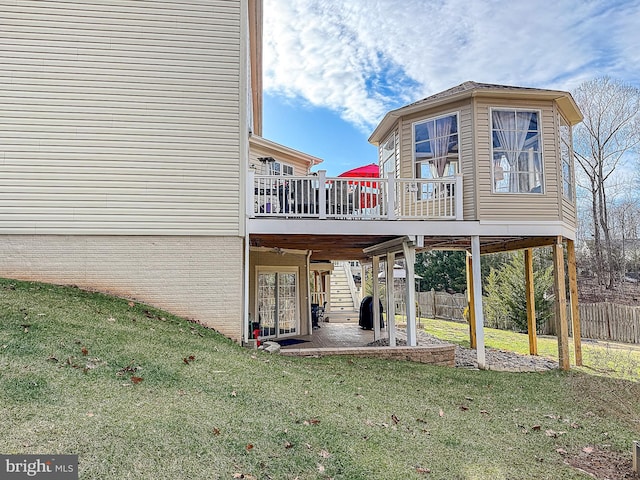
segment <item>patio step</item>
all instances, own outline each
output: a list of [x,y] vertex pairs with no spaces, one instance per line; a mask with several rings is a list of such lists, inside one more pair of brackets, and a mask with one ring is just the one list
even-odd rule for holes
[[333,310],[325,315],[325,321],[331,323],[358,323],[359,319],[359,312],[352,310],[345,310],[339,311]]

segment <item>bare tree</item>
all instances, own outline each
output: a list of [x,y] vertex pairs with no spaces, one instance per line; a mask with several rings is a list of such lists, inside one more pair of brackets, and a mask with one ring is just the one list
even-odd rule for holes
[[608,196],[611,190],[620,186],[615,184],[617,171],[626,162],[628,155],[637,150],[640,145],[640,89],[605,76],[581,84],[573,93],[574,98],[584,115],[584,121],[576,127],[573,133],[575,157],[584,174],[585,181],[580,184],[587,189],[591,197],[591,215],[593,219],[593,229],[596,275],[607,288],[613,288],[616,280],[616,264],[612,241],[612,228],[609,216],[610,200]]

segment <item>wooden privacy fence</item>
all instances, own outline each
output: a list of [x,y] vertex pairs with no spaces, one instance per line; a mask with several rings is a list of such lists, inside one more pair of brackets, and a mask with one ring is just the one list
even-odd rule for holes
[[[581,336],[584,338],[615,341],[640,344],[640,307],[636,307],[605,302],[592,304],[579,304],[579,314],[581,322]],[[436,292],[432,291],[417,293],[417,299],[419,312],[422,317],[442,319],[465,322],[463,312],[467,305],[467,300],[465,294],[451,294],[444,292]],[[551,318],[543,328],[543,334],[556,335],[555,318]],[[569,335],[572,335],[571,313],[568,305]]]
[[446,292],[436,292],[432,290],[428,292],[418,292],[417,299],[420,315],[424,317],[444,319],[458,321],[466,321],[462,313],[467,306],[466,294],[450,294]]
[[[605,302],[592,304],[579,304],[579,312],[581,327],[581,336],[584,338],[606,340],[628,343],[640,343],[640,307],[629,306]],[[556,334],[555,321],[549,321],[543,333]],[[569,335],[572,335],[572,326],[569,320]]]

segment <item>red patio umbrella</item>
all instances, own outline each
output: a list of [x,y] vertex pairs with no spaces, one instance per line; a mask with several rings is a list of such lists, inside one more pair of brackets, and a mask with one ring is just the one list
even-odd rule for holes
[[[373,182],[353,181],[348,184],[356,184],[360,186],[360,204],[365,208],[374,208],[377,204],[377,182]],[[358,167],[357,167],[342,173],[338,177],[363,178],[379,178],[380,176],[379,166],[374,163]],[[365,192],[365,188],[370,189]]]
[[354,168],[343,173],[338,176],[340,177],[350,177],[379,178],[379,166],[374,163]]

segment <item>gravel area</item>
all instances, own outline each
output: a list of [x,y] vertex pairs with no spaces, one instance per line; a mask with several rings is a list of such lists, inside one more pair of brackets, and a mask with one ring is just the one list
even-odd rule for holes
[[[545,371],[558,368],[558,362],[542,357],[526,355],[522,355],[512,352],[501,350],[486,348],[485,353],[486,366],[490,370],[516,372],[530,372]],[[477,368],[476,351],[472,349],[456,346],[455,359],[455,366],[461,368]],[[418,345],[434,345],[451,344],[448,342],[444,341],[422,331],[417,331],[417,337]],[[406,331],[403,329],[397,329],[396,336],[397,340],[396,345],[406,345]],[[388,345],[388,339],[385,338],[369,344],[367,346],[383,346]]]

